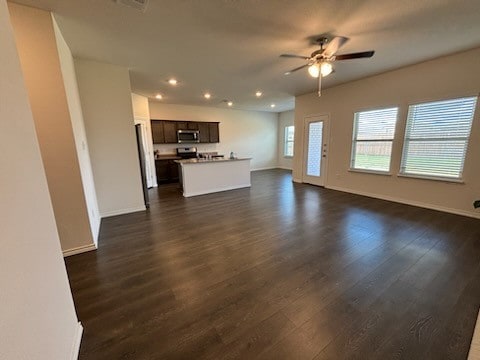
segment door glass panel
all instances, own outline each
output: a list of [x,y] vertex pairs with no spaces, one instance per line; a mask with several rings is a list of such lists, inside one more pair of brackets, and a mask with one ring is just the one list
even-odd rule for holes
[[309,123],[309,136],[308,143],[307,166],[307,176],[320,176],[321,162],[322,140],[323,122],[321,121],[319,122],[313,122]]

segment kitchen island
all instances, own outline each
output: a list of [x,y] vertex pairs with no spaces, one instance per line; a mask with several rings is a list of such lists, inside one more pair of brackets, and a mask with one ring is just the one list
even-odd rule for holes
[[180,166],[180,181],[183,187],[183,196],[188,197],[229,190],[248,187],[251,187],[250,176],[250,158],[237,158],[235,159],[195,159],[175,160]]

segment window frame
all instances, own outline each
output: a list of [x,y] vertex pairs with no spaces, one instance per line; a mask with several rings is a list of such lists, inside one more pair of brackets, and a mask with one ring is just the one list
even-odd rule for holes
[[[294,138],[295,126],[293,125],[288,125],[284,126],[284,142],[283,157],[286,158],[293,158],[294,154]],[[288,140],[289,128],[293,128],[293,140]],[[287,154],[288,144],[288,143],[292,143],[292,154]]]
[[[395,136],[397,132],[398,120],[400,112],[400,105],[392,105],[379,108],[373,108],[365,109],[354,112],[353,121],[352,140],[351,145],[350,162],[348,171],[351,172],[365,173],[370,174],[391,176],[392,160],[393,149],[395,140]],[[390,109],[396,109],[396,113],[393,133],[391,139],[380,139],[358,140],[358,119],[360,114],[363,113],[377,111],[388,110]],[[391,150],[389,155],[390,157],[389,166],[388,170],[368,169],[354,167],[356,156],[357,142],[391,142]]]
[[[464,184],[463,174],[464,176],[464,168],[470,143],[470,139],[472,134],[472,129],[478,104],[479,95],[475,94],[476,95],[471,95],[452,97],[447,98],[426,100],[421,102],[408,104],[402,148],[399,170],[397,174],[398,177],[427,180],[439,181]],[[468,137],[464,138],[460,137],[445,138],[431,137],[427,139],[423,139],[422,141],[434,141],[445,140],[446,142],[456,140],[465,140],[465,147],[460,172],[458,177],[454,177],[435,175],[420,174],[405,172],[405,167],[406,160],[404,161],[406,155],[406,150],[410,141],[408,137],[410,121],[410,116],[412,109],[416,106],[424,104],[437,103],[463,99],[467,99],[470,98],[475,98],[475,103],[473,110]]]

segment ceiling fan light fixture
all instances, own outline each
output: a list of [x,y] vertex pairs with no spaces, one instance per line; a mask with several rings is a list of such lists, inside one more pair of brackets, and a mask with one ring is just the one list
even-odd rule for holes
[[280,54],[281,57],[302,59],[308,61],[303,65],[299,66],[289,71],[285,72],[285,76],[307,67],[309,75],[318,79],[318,96],[321,96],[321,89],[322,77],[326,77],[333,72],[332,62],[335,61],[366,58],[371,58],[375,52],[374,50],[352,53],[337,55],[337,52],[350,38],[340,36],[336,36],[329,40],[327,37],[322,37],[316,40],[320,48],[312,52],[310,56],[290,54]]
[[322,62],[320,66],[320,72],[323,78],[324,77],[325,77],[332,73],[333,69],[332,64],[329,62]]
[[320,73],[320,65],[318,63],[314,63],[308,67],[308,71],[311,77],[318,78]]

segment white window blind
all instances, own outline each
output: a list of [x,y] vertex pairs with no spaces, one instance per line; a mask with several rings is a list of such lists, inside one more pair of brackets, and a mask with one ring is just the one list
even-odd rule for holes
[[351,163],[351,168],[354,169],[388,172],[390,169],[391,154],[398,111],[398,107],[390,108],[359,112],[355,113],[354,120]]
[[477,97],[462,98],[418,104],[409,107],[403,152],[400,173],[407,175],[415,175],[423,177],[461,179],[476,103]]
[[284,152],[284,156],[289,157],[293,157],[294,143],[294,126],[286,126],[285,129],[285,137]]

